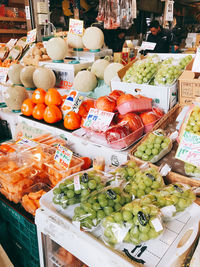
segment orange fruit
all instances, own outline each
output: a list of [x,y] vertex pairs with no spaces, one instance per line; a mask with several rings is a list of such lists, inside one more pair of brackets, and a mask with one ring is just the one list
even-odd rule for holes
[[32,96],[32,99],[33,103],[37,104],[41,104],[43,103],[44,105],[45,101],[46,90],[45,92],[45,90],[41,88],[37,88],[34,92]]
[[44,120],[48,123],[55,123],[61,120],[62,118],[62,114],[60,109],[55,105],[50,105],[46,107],[44,114]]
[[77,113],[73,112],[75,111],[69,111],[71,112],[67,113],[64,119],[64,126],[66,129],[73,130],[80,128],[81,122],[81,116]]
[[46,105],[44,104],[38,104],[34,107],[33,112],[33,114],[32,114],[35,119],[40,120],[44,119],[44,114],[46,107]]
[[54,88],[50,88],[46,94],[45,99],[45,104],[49,106],[50,105],[56,105],[58,106],[62,104],[62,98],[59,92]]
[[92,160],[88,157],[80,157],[80,160],[81,158],[84,162],[84,163],[81,168],[83,169],[81,170],[85,170],[90,168],[92,164]]
[[33,112],[33,110],[35,106],[35,105],[31,99],[26,99],[25,101],[24,99],[23,105],[22,103],[21,110],[22,114],[24,114],[26,116],[31,116]]

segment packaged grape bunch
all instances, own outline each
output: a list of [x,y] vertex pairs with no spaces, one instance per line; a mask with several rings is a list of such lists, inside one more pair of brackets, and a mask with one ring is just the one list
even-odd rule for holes
[[190,176],[199,180],[200,180],[200,168],[197,167],[191,164],[187,163],[184,164],[184,169],[187,176]]
[[142,169],[135,174],[132,180],[130,180],[123,185],[124,189],[124,191],[130,195],[134,201],[135,198],[140,198],[145,195],[149,194],[151,191],[159,189],[164,187],[164,182],[162,177],[160,173],[154,168],[144,167],[146,168]]
[[179,61],[179,65],[180,69],[184,70],[187,65],[191,62],[192,58],[192,57],[193,56],[189,55],[183,58]]
[[131,202],[131,197],[127,194],[124,193],[120,187],[107,187],[100,192],[95,194],[93,193],[84,201],[80,204],[80,206],[75,208],[74,211],[73,221],[86,231],[91,231],[93,230],[100,224],[101,220],[107,216],[111,215],[113,212],[118,211],[122,208],[121,207],[127,203]]
[[53,203],[62,206],[63,209],[65,209],[70,205],[71,205],[82,202],[83,201],[93,192],[98,192],[98,190],[102,190],[105,186],[107,179],[104,173],[100,171],[92,170],[88,170],[90,171],[86,171],[80,172],[68,177],[67,179],[61,182],[54,188],[53,193],[54,197],[53,198]]
[[155,76],[154,82],[155,80],[155,85],[161,85],[166,86],[174,84],[179,77],[181,75],[182,71],[179,65],[169,64],[162,64],[159,69]]
[[136,173],[140,171],[140,169],[136,162],[134,160],[130,160],[124,164],[121,165],[108,173],[109,177],[109,181],[110,183],[115,185],[116,186],[120,185],[120,184],[125,181],[123,180],[128,181],[134,179]]
[[164,230],[162,222],[162,218],[160,210],[154,205],[148,204],[146,205],[142,204],[140,200],[136,200],[132,202],[125,205],[120,211],[112,213],[111,215],[106,217],[102,222],[103,238],[104,242],[109,245],[114,246],[123,242],[130,243],[137,245],[141,243],[158,237]]
[[158,161],[171,151],[173,144],[173,140],[177,137],[176,132],[170,136],[166,136],[165,132],[163,130],[159,129],[158,129],[149,134],[145,140],[138,146],[136,151],[134,154],[137,158],[154,163]]
[[148,84],[155,75],[157,71],[160,64],[157,62],[153,62],[155,61],[151,59],[153,58],[149,58],[141,60],[140,60],[135,68],[136,68],[132,74],[129,78],[126,82],[131,83],[144,84]]
[[162,213],[166,220],[167,219],[171,218],[174,216],[178,213],[183,211],[188,207],[195,201],[196,197],[194,193],[188,185],[177,183],[173,184],[171,184],[161,189],[152,191],[149,195],[146,196],[141,199],[141,202],[145,204],[150,202],[160,208]]

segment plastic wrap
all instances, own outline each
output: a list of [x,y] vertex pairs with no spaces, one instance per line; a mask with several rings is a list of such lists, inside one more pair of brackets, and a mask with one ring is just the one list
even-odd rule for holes
[[163,229],[162,219],[160,211],[156,206],[149,204],[143,204],[140,200],[136,200],[128,204],[127,204],[118,212],[113,213],[102,221],[103,237],[104,242],[109,245],[114,246],[123,242],[132,243],[137,245],[148,240],[156,238],[163,232],[164,228]]
[[196,178],[200,179],[200,168],[197,167],[191,164],[187,163],[184,164],[184,169],[187,176],[195,177]]
[[162,64],[159,69],[155,76],[154,82],[155,80],[155,85],[161,85],[166,86],[174,84],[181,74],[182,72],[181,67],[180,69],[179,65]]
[[120,187],[109,187],[105,188],[100,192],[96,194],[92,194],[84,201],[80,204],[80,207],[76,207],[74,211],[74,214],[73,221],[80,223],[80,227],[84,229],[84,230],[91,231],[95,229],[98,226],[102,219],[116,211],[119,211],[124,204],[131,202],[131,197],[127,194],[124,193]]
[[159,57],[155,55],[156,56],[149,57],[145,59],[136,61],[127,71],[124,77],[123,78],[123,82],[133,83],[144,84],[148,84],[153,78],[158,70],[158,69],[160,65],[160,59]]
[[158,190],[152,191],[149,195],[142,198],[142,203],[149,203],[150,201],[155,205],[160,208],[161,208],[162,213],[165,218],[170,218],[174,216],[179,212],[183,211],[193,203],[196,198],[195,194],[193,193],[191,189],[188,185],[184,185],[179,183],[175,183]]
[[29,188],[28,192],[22,198],[22,199],[21,203],[25,210],[35,216],[36,209],[37,210],[40,206],[39,201],[43,194],[44,194],[50,190],[50,187],[45,184],[41,183],[38,183]]
[[104,173],[100,171],[90,170],[88,171],[80,172],[76,174],[69,177],[54,188],[53,193],[54,195],[53,200],[54,204],[60,205],[64,209],[71,205],[82,202],[83,201],[87,199],[89,195],[93,192],[98,192],[98,190],[102,190],[104,187],[107,181],[107,179]]
[[137,151],[133,154],[137,157],[145,161],[149,161],[152,163],[154,163],[158,161],[171,151],[173,144],[171,139],[169,138],[171,137],[166,136],[164,131],[159,129],[149,134],[147,138],[142,142],[140,146],[137,147]]
[[151,191],[162,188],[164,187],[164,183],[163,179],[161,175],[156,169],[147,167],[147,168],[142,169],[135,174],[133,178],[124,184],[124,191],[129,194],[131,195],[133,200],[136,198],[140,198],[145,195],[150,193]]

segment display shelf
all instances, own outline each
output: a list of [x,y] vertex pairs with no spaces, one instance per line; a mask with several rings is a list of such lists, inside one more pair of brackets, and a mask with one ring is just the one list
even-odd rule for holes
[[0,34],[27,34],[27,30],[17,29],[0,29]]
[[7,21],[22,22],[26,22],[26,19],[25,18],[15,17],[16,18],[10,17],[4,17],[0,16],[0,21]]

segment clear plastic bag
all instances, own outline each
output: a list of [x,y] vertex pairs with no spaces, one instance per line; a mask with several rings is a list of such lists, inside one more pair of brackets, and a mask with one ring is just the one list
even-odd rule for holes
[[191,164],[187,163],[184,164],[184,169],[187,176],[189,176],[197,178],[200,180],[200,168],[197,167]]
[[154,163],[158,161],[171,151],[173,144],[172,139],[171,141],[170,137],[166,136],[164,131],[160,129],[157,130],[149,134],[145,140],[137,147],[137,151],[134,154],[136,157],[141,159],[145,161],[149,161],[152,163]]
[[183,211],[193,203],[196,198],[196,196],[188,185],[181,184],[179,183],[175,183],[158,190],[153,191],[148,195],[144,197],[141,199],[142,203],[146,204],[147,203],[151,203],[155,205],[160,208],[162,213],[165,218],[170,218],[174,216],[179,212]]
[[155,206],[150,204],[143,204],[140,200],[136,200],[128,204],[127,204],[118,212],[113,213],[102,221],[103,239],[105,243],[114,246],[123,242],[132,243],[137,245],[148,240],[156,238],[162,233],[164,229],[163,227],[161,213],[159,209]]
[[126,73],[123,79],[124,82],[142,84],[148,84],[153,78],[158,70],[160,63],[157,57],[148,57],[148,58],[141,60],[136,61]]
[[78,222],[79,223],[81,228],[85,230],[90,231],[94,230],[105,217],[111,215],[113,212],[118,211],[122,208],[121,207],[127,203],[131,202],[131,197],[127,194],[124,193],[120,187],[107,187],[100,192],[96,194],[92,194],[84,201],[80,204],[80,206],[75,208],[74,213],[73,221]]
[[160,173],[154,168],[145,167],[145,168],[137,172],[131,180],[124,184],[124,191],[130,195],[131,195],[133,200],[136,198],[140,198],[145,195],[150,193],[151,191],[165,187],[164,186],[164,182],[162,177]]
[[166,86],[174,84],[179,77],[181,75],[182,71],[179,65],[171,64],[161,64],[159,69],[155,76],[155,80],[154,78],[155,85],[161,85]]
[[87,171],[80,172],[78,173],[70,176],[55,187],[53,191],[54,196],[53,199],[53,203],[62,206],[63,210],[69,206],[74,204],[79,203],[87,199],[92,192],[97,192],[103,189],[104,188],[107,181],[107,178],[103,172],[94,170],[89,170]]

